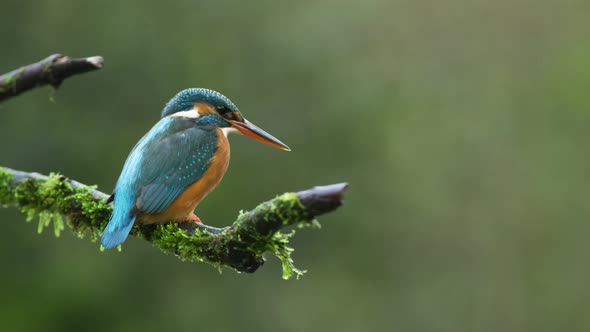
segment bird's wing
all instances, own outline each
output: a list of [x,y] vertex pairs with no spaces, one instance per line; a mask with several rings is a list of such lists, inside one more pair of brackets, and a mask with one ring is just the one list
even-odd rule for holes
[[[139,212],[148,213],[158,213],[164,211],[181,193],[202,176],[215,152],[217,144],[217,134],[214,127],[195,126],[194,123],[186,123],[178,119],[163,119],[136,145],[127,160],[121,178],[132,185],[126,187],[132,190],[136,199],[134,208]],[[160,122],[165,122],[161,126]]]

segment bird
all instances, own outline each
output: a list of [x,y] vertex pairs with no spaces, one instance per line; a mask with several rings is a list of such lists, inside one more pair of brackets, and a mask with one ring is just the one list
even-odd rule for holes
[[218,185],[228,168],[230,156],[230,150],[227,134],[236,132],[285,151],[290,151],[290,147],[244,118],[235,104],[219,92],[204,88],[190,88],[178,92],[163,108],[160,119],[137,143],[127,157],[112,194],[106,202],[114,204],[111,217],[101,236],[101,246],[106,249],[118,246],[126,240],[134,224],[157,224],[175,221],[189,221],[202,222],[193,212],[197,205]]

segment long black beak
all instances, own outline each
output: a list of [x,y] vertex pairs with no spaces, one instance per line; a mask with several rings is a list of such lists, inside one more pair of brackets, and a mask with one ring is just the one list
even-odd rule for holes
[[285,151],[291,151],[289,147],[273,136],[245,119],[243,119],[243,122],[239,121],[231,121],[232,126],[238,130],[241,133],[254,139],[259,141],[270,145]]

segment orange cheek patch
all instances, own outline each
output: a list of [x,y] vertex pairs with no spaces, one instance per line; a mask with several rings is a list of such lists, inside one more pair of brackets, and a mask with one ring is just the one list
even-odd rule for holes
[[213,113],[215,113],[215,111],[213,108],[213,107],[206,103],[195,103],[194,105],[194,109],[201,115],[199,116],[204,116]]

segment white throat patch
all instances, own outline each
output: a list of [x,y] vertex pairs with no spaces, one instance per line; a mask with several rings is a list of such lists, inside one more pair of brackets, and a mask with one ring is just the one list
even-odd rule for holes
[[220,129],[222,130],[222,131],[226,137],[231,133],[235,133],[238,132],[235,128],[231,127],[225,127]]
[[196,109],[193,109],[185,111],[177,112],[171,115],[173,117],[181,117],[194,118],[198,118],[201,116],[197,111]]

